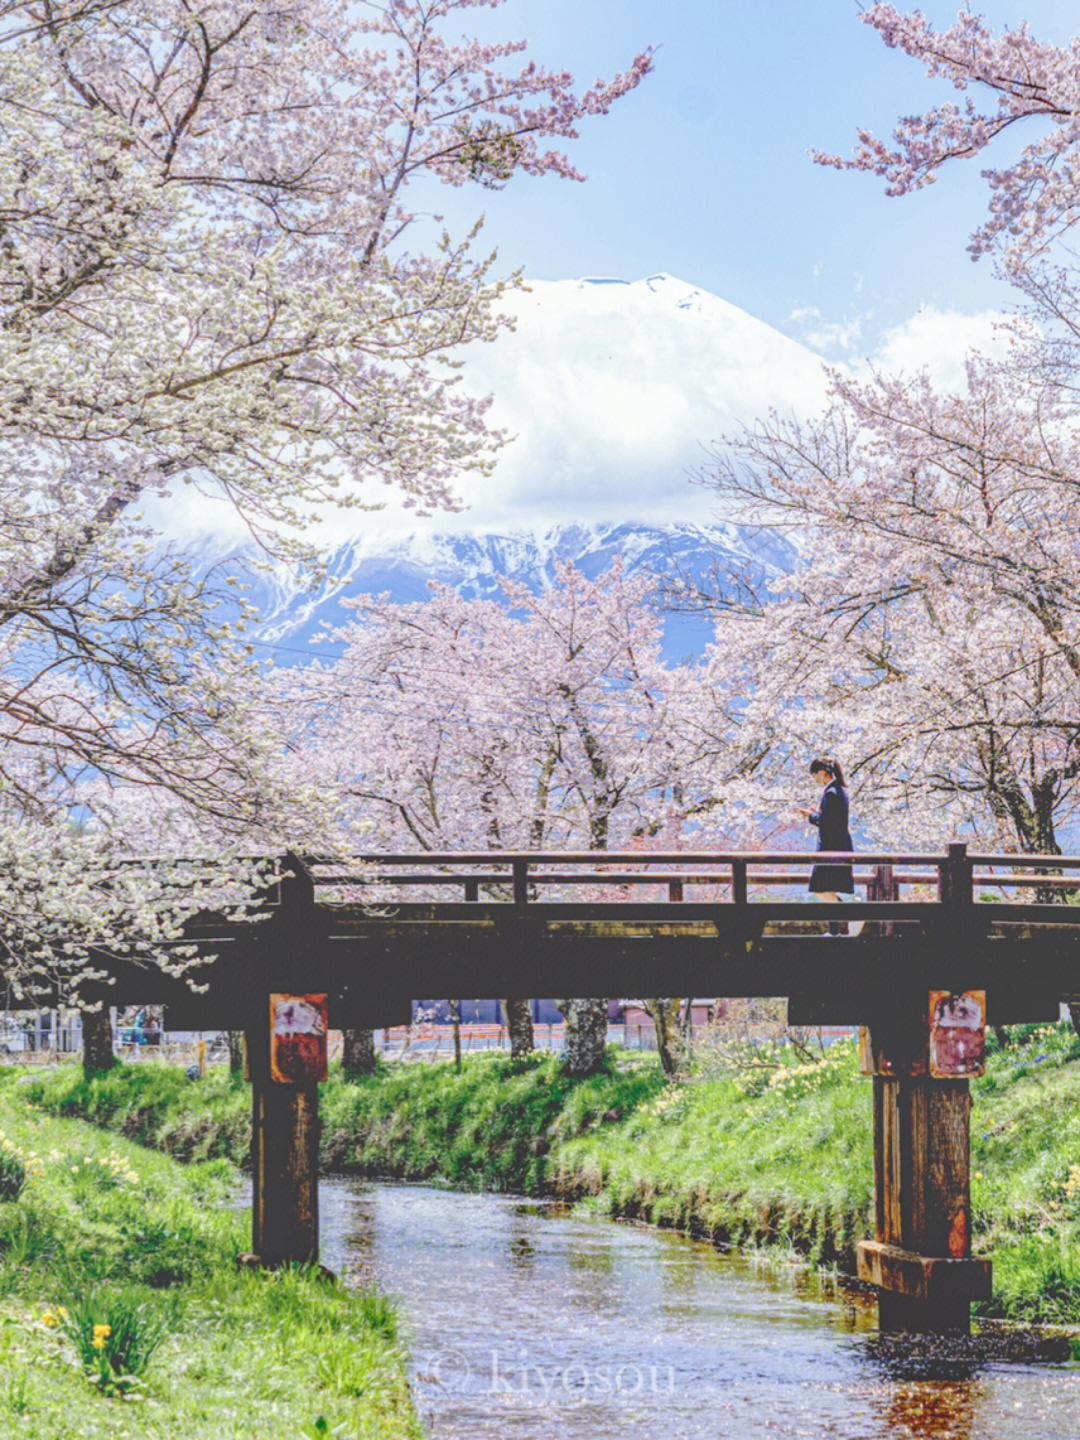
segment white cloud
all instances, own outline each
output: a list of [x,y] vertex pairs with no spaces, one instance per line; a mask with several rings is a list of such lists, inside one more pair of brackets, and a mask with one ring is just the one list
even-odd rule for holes
[[855,348],[861,338],[862,332],[862,319],[858,315],[842,322],[826,322],[804,332],[801,338],[803,343],[812,349],[824,353],[837,350],[848,352]]
[[[787,317],[789,321],[801,327],[799,339],[802,344],[824,355],[850,352],[857,347],[862,337],[863,315],[855,314],[842,321],[826,321],[817,305],[801,305],[792,309]],[[862,276],[856,278],[856,294],[862,289]]]
[[1006,317],[1002,312],[990,310],[974,314],[939,310],[932,306],[923,306],[913,316],[883,333],[869,361],[875,369],[889,373],[902,372],[911,375],[926,370],[939,388],[950,391],[963,391],[966,387],[965,363],[969,354],[974,351],[991,358],[1002,358],[1007,352],[1010,338],[999,327]]

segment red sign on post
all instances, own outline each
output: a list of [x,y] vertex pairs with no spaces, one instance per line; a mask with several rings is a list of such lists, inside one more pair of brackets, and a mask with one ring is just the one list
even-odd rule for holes
[[945,1079],[981,1076],[985,1070],[985,991],[951,992],[931,991],[929,995],[929,1068],[932,1077]]
[[272,1081],[290,1084],[325,1081],[327,1077],[327,994],[270,994],[270,1073]]

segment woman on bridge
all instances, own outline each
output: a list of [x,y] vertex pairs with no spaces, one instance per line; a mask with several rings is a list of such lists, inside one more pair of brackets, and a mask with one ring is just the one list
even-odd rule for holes
[[[810,766],[811,776],[824,787],[819,809],[814,812],[798,807],[805,819],[818,829],[817,850],[827,852],[854,851],[849,828],[849,803],[841,765],[834,759],[812,759]],[[815,865],[810,875],[809,890],[824,901],[837,902],[840,894],[854,894],[854,884],[851,865],[843,863]],[[847,926],[843,921],[829,920],[828,933],[835,936],[846,932]],[[854,933],[863,928],[859,922]]]

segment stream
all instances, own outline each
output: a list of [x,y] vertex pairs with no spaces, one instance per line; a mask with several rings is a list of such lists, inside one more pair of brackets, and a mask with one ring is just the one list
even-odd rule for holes
[[401,1184],[325,1179],[320,1184],[322,1261],[353,1283],[375,1286],[399,1304],[412,1357],[410,1379],[431,1440],[711,1440],[830,1436],[861,1440],[1042,1440],[1080,1435],[1080,1369],[1061,1340],[1035,1345],[1005,1330],[987,1329],[968,1342],[877,1337],[872,1298],[802,1271],[777,1271],[670,1232],[573,1213],[554,1203]]

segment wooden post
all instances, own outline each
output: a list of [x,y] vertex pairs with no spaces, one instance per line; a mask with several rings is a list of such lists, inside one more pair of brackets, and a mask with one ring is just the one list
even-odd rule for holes
[[958,841],[948,845],[948,859],[945,869],[944,893],[942,898],[954,913],[963,917],[974,903],[973,868],[967,857],[967,845]]
[[[883,898],[882,892],[883,886],[883,867],[879,865],[875,869],[866,886],[865,897],[868,902],[876,902]],[[863,933],[878,934],[884,933],[884,927],[879,924],[875,925],[871,922],[863,927]],[[856,890],[858,887],[858,882],[856,882]]]
[[[318,959],[324,935],[316,912],[312,880],[298,857],[287,853],[282,866],[279,909],[268,921],[255,959],[262,979],[251,995],[245,1039],[248,1073],[252,1086],[252,1247],[256,1262],[270,1268],[318,1261],[318,1161],[319,1141],[318,1080],[325,1072],[325,995],[297,994]],[[295,1003],[294,1015],[312,1017],[322,1006],[322,1019],[289,1022],[290,1006]],[[272,1037],[273,1015],[284,1019],[281,1033]],[[287,1004],[271,1010],[271,994]],[[321,1055],[317,1039],[321,1029]]]
[[520,916],[525,913],[528,903],[528,860],[521,858],[515,858],[512,862],[513,888],[513,899],[516,914]]
[[252,1248],[262,1265],[273,1268],[294,1263],[315,1263],[318,1258],[318,1091],[315,1082],[285,1085],[252,1078],[252,1163],[253,1167]]
[[[895,878],[894,871],[892,865],[887,863],[877,866],[875,872],[875,893],[873,898],[879,901],[888,902],[894,902],[900,900],[899,885]],[[884,936],[892,936],[895,932],[894,922],[886,921],[879,924],[877,934]]]
[[[462,1067],[461,1022],[460,999],[452,999],[448,1001],[451,1013],[453,1029],[454,1061],[455,1069],[460,1071]],[[464,883],[464,898],[466,903],[479,903],[479,881],[475,878],[467,878]],[[471,1048],[471,1033],[470,1031],[469,1044],[467,1048]]]
[[[753,938],[750,930],[748,908],[748,870],[746,858],[737,857],[731,860],[731,905],[734,907],[732,917],[728,924],[728,932],[736,949],[741,950],[748,941]],[[725,917],[721,917],[720,925],[723,925]]]
[[731,865],[732,878],[731,883],[732,902],[737,906],[744,907],[748,902],[748,873],[747,862],[745,858],[739,857],[732,860]]
[[871,1046],[877,1072],[874,1077],[875,1240],[858,1243],[858,1278],[878,1288],[879,1326],[883,1332],[968,1333],[970,1302],[991,1297],[991,1262],[971,1257],[969,1082],[965,1079],[938,1079],[927,1073],[928,1013],[926,992],[916,990],[895,998],[893,1011],[871,1027]]
[[971,1259],[969,1140],[970,1097],[967,1080],[941,1081],[924,1076],[889,1077],[878,1075],[874,1077],[874,1134],[876,1233],[874,1241],[859,1243],[858,1276],[879,1288],[879,1328],[884,1332],[968,1333],[970,1302],[990,1298],[990,1262]]
[[246,1031],[246,1047],[252,1090],[252,1249],[259,1263],[271,1269],[294,1263],[315,1263],[318,1258],[318,1156],[319,1126],[317,1082],[304,1080],[286,1084],[271,1079],[270,1054],[269,995],[260,1019]]

